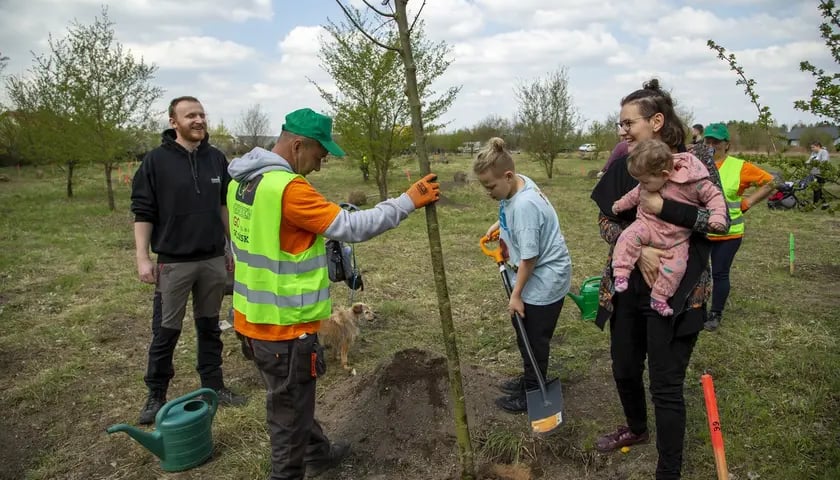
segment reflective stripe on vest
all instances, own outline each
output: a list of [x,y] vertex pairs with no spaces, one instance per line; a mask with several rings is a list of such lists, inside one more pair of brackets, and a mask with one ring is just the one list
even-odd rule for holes
[[257,324],[291,325],[327,319],[331,312],[326,253],[324,238],[318,235],[312,246],[298,254],[291,254],[280,249],[281,200],[285,187],[299,175],[283,171],[272,171],[259,176],[250,182],[242,183],[232,180],[227,193],[231,235],[235,260],[233,307],[245,316],[246,321]]
[[730,228],[726,234],[709,234],[708,237],[718,237],[726,235],[743,235],[745,229],[743,213],[741,210],[741,197],[738,192],[740,187],[741,173],[744,161],[728,155],[719,168],[719,173],[726,202],[730,218]]

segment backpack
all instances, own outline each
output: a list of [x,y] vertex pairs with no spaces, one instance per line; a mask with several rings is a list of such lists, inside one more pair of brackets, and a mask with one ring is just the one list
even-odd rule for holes
[[330,239],[325,242],[327,258],[327,264],[330,281],[335,282],[340,282],[344,281],[351,290],[363,290],[364,287],[360,271],[355,264],[352,247],[348,246],[337,240]]

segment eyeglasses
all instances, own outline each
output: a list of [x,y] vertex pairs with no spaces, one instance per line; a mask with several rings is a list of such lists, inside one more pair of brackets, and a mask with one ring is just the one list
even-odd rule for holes
[[619,130],[629,131],[633,124],[640,119],[649,119],[654,115],[649,115],[647,116],[642,116],[631,119],[626,119],[615,124]]

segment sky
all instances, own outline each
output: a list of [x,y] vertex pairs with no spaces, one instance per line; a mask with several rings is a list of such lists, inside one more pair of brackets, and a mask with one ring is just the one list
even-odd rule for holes
[[[422,13],[428,39],[445,42],[451,49],[451,67],[433,86],[438,92],[456,84],[463,88],[444,118],[448,130],[469,127],[490,116],[513,118],[517,109],[515,87],[566,66],[571,95],[584,122],[601,121],[618,111],[620,99],[654,76],[699,123],[727,120],[756,120],[757,111],[735,82],[736,76],[705,44],[711,38],[735,55],[749,76],[756,80],[761,102],[769,106],[778,124],[810,123],[821,119],[793,109],[793,101],[808,98],[814,85],[811,75],[799,71],[799,63],[806,59],[830,72],[838,69],[819,34],[818,0],[708,0],[690,3],[671,0],[427,0]],[[48,53],[48,36],[63,37],[71,20],[91,24],[104,3],[115,26],[117,40],[135,56],[158,66],[154,82],[166,91],[154,107],[163,122],[169,99],[182,95],[199,97],[211,123],[222,121],[233,131],[246,108],[257,103],[269,115],[274,134],[280,131],[285,114],[303,106],[326,112],[327,107],[310,80],[330,90],[335,87],[317,57],[325,23],[344,20],[335,0],[121,0],[0,0],[0,53],[10,58],[5,75],[26,75],[33,62],[33,54]],[[410,0],[409,9],[417,9],[423,0]],[[342,0],[363,7],[361,0]],[[371,2],[381,9],[381,0]],[[0,102],[8,100],[2,91]]]

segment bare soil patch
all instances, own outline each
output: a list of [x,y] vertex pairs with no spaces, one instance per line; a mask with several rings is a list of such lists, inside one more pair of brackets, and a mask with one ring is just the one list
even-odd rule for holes
[[[319,402],[317,414],[331,438],[350,441],[353,449],[352,457],[329,478],[348,480],[387,478],[397,480],[419,479],[440,480],[458,478],[459,464],[445,357],[420,349],[408,349],[396,353],[369,374],[350,378],[334,385]],[[499,465],[481,455],[476,458],[476,465],[483,478],[544,478],[563,479],[582,478],[587,474],[580,469],[581,452],[569,450],[569,439],[564,437],[575,434],[561,427],[558,434],[536,442],[527,435],[527,415],[510,415],[494,406],[494,400],[501,395],[496,386],[505,378],[475,365],[462,366],[462,375],[467,405],[467,414],[475,451],[481,452],[481,440],[489,431],[502,429],[523,437],[525,445],[534,449],[530,458],[522,458],[531,465],[507,466]],[[585,468],[594,468],[596,462],[584,454],[590,461],[582,463]],[[553,465],[551,474],[546,477],[548,464]]]

